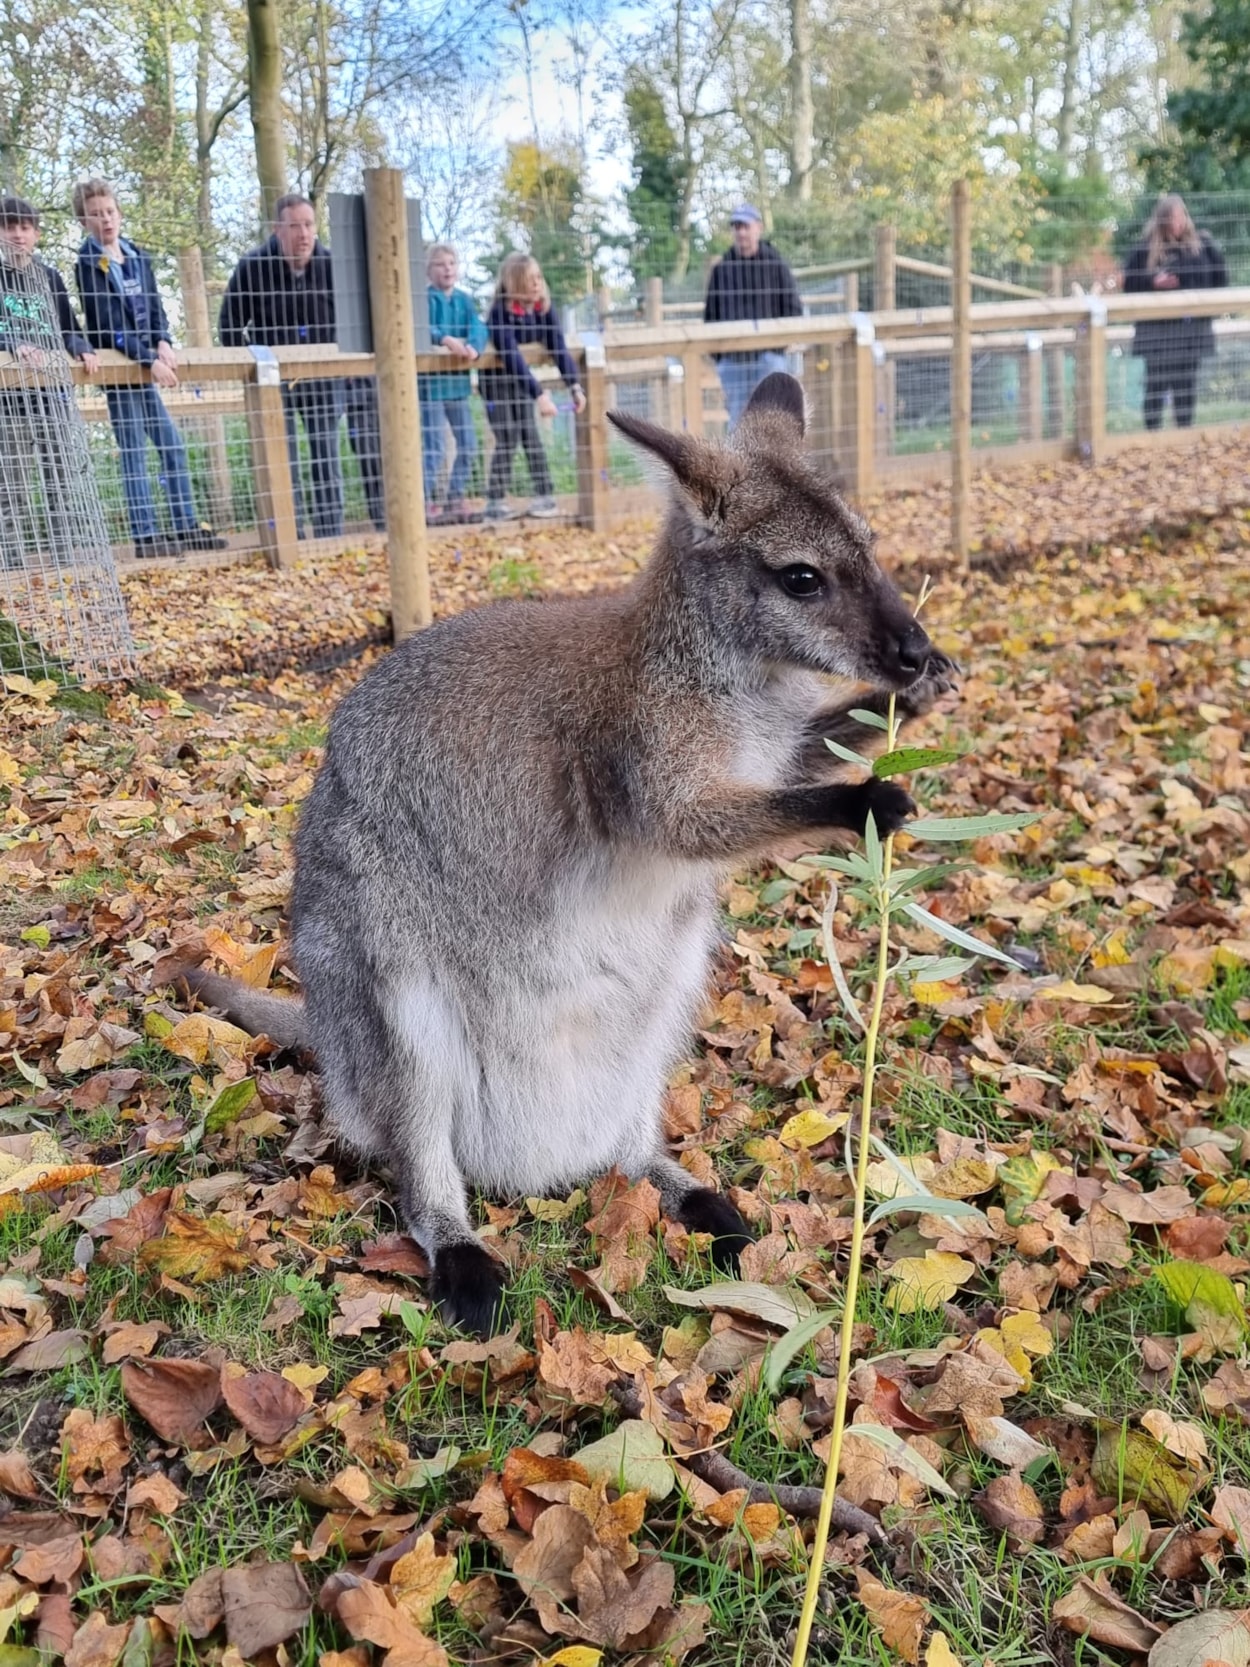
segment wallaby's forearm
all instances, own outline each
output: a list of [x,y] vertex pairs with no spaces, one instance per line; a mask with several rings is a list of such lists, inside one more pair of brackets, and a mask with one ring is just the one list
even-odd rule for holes
[[725,785],[695,800],[670,801],[653,807],[636,830],[650,843],[675,856],[696,860],[726,860],[749,855],[782,837],[824,829],[842,828],[862,834],[870,811],[882,836],[898,829],[915,808],[907,792],[890,782],[871,779],[855,784],[815,785],[763,791]]

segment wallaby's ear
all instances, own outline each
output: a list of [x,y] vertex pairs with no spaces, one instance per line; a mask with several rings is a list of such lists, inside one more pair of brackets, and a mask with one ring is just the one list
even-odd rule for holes
[[742,465],[729,451],[687,434],[671,431],[644,419],[611,410],[607,414],[610,421],[622,434],[663,463],[692,505],[705,520],[723,519],[727,495],[741,477]]
[[795,377],[783,372],[771,372],[759,383],[752,394],[740,420],[739,430],[757,428],[774,439],[788,430],[796,444],[802,441],[806,431],[806,403],[802,385]]

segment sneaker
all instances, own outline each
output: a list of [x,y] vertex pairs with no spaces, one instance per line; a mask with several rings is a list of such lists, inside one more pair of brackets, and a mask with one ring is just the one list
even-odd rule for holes
[[443,510],[442,519],[445,524],[463,525],[476,523],[482,520],[482,512],[471,509],[466,499],[448,500]]
[[526,512],[529,518],[544,519],[554,519],[561,513],[554,497],[547,496],[535,498]]
[[488,500],[483,513],[483,521],[489,523],[507,521],[516,518],[518,512],[512,508],[504,500]]
[[436,525],[445,524],[448,519],[447,513],[443,505],[436,503],[427,503],[425,509],[425,516],[427,525]]
[[181,549],[190,551],[218,551],[228,549],[228,540],[209,525],[203,525],[180,535]]
[[162,534],[134,539],[134,554],[136,560],[178,557],[182,554],[183,544],[178,540]]

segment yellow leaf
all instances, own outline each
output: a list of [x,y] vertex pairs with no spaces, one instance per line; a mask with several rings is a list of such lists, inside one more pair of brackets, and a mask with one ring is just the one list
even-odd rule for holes
[[170,1211],[166,1218],[164,1236],[143,1243],[138,1254],[144,1265],[157,1268],[174,1279],[190,1279],[197,1284],[242,1271],[255,1260],[243,1233],[221,1216],[201,1218],[179,1211]]
[[962,1667],[960,1660],[953,1652],[944,1633],[936,1631],[931,1638],[925,1652],[925,1667]]
[[538,1663],[536,1667],[597,1667],[603,1657],[603,1651],[583,1645],[573,1645],[562,1649]]
[[792,1149],[808,1149],[818,1145],[842,1128],[848,1120],[849,1113],[842,1113],[832,1117],[817,1109],[810,1109],[790,1117],[779,1132],[779,1138],[782,1144]]
[[976,1340],[1002,1356],[1023,1381],[1020,1387],[1026,1389],[1033,1387],[1032,1368],[1029,1356],[1019,1344],[1004,1337],[1000,1328],[983,1328],[976,1333]]
[[1098,968],[1128,964],[1131,958],[1122,929],[1111,934],[1102,948],[1094,950],[1092,957],[1093,965]]
[[996,1168],[985,1160],[972,1157],[962,1157],[942,1165],[931,1176],[929,1184],[931,1191],[941,1197],[951,1199],[965,1199],[986,1192],[996,1183]]
[[0,786],[17,786],[22,780],[20,768],[16,759],[4,749],[0,747]]
[[887,1297],[888,1304],[898,1312],[911,1313],[918,1309],[935,1308],[954,1296],[958,1288],[976,1273],[976,1263],[951,1253],[928,1250],[924,1257],[906,1257],[895,1262],[889,1270],[889,1276],[894,1283]]
[[254,1039],[234,1025],[206,1014],[198,1013],[183,1019],[162,1040],[167,1050],[198,1066],[211,1059],[220,1067],[236,1062],[254,1051]]
[[924,1005],[937,1006],[958,997],[960,989],[958,982],[928,982],[921,979],[912,983],[911,991],[912,997],[917,1003]]
[[391,1569],[389,1583],[398,1603],[416,1625],[421,1626],[431,1619],[435,1608],[446,1596],[455,1580],[457,1563],[455,1557],[438,1555],[432,1533],[427,1532],[421,1535],[413,1549],[400,1558]]
[[1023,1311],[1000,1320],[999,1330],[1008,1349],[1017,1348],[1034,1357],[1043,1357],[1051,1353],[1054,1347],[1054,1336],[1042,1322],[1038,1314],[1032,1311]]
[[[881,1160],[870,1163],[867,1172],[868,1188],[876,1198],[885,1199],[912,1193],[921,1190],[931,1190],[930,1181],[938,1166],[933,1158],[925,1155],[898,1157],[894,1162]],[[906,1178],[910,1175],[920,1183],[920,1187],[913,1187]]]
[[1050,1001],[1069,1001],[1093,1005],[1099,1005],[1112,1002],[1116,999],[1114,993],[1097,986],[1078,984],[1071,980],[1066,980],[1057,985],[1045,988],[1037,992],[1039,999]]
[[1162,958],[1158,964],[1157,971],[1160,982],[1180,995],[1202,994],[1213,981],[1216,965],[1216,949],[1208,947],[1194,950],[1175,950]]

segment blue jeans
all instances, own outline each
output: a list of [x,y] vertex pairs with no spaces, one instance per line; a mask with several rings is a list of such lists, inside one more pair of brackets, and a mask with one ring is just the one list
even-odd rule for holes
[[729,421],[728,425],[730,433],[734,430],[755,388],[770,373],[787,371],[787,356],[782,352],[766,351],[737,362],[723,357],[717,364],[717,372],[724,394]]
[[[343,529],[343,489],[339,443],[339,425],[343,409],[343,393],[338,379],[315,379],[282,385],[282,394],[297,522],[302,537],[305,522],[311,520],[315,537],[340,537]],[[308,443],[311,478],[311,491],[304,484],[300,464],[297,416],[302,420]]]
[[420,404],[423,451],[424,486],[426,502],[431,503],[437,498],[437,486],[446,458],[447,432],[449,428],[455,447],[455,455],[446,491],[446,501],[451,502],[464,498],[477,449],[477,440],[470,403],[467,398],[430,400],[423,397]]
[[160,533],[148,472],[146,443],[149,439],[156,448],[161,466],[161,481],[167,497],[174,534],[188,533],[198,526],[185,448],[181,437],[154,385],[106,387],[106,402],[121,461],[123,488],[132,537],[138,541],[157,537]]

